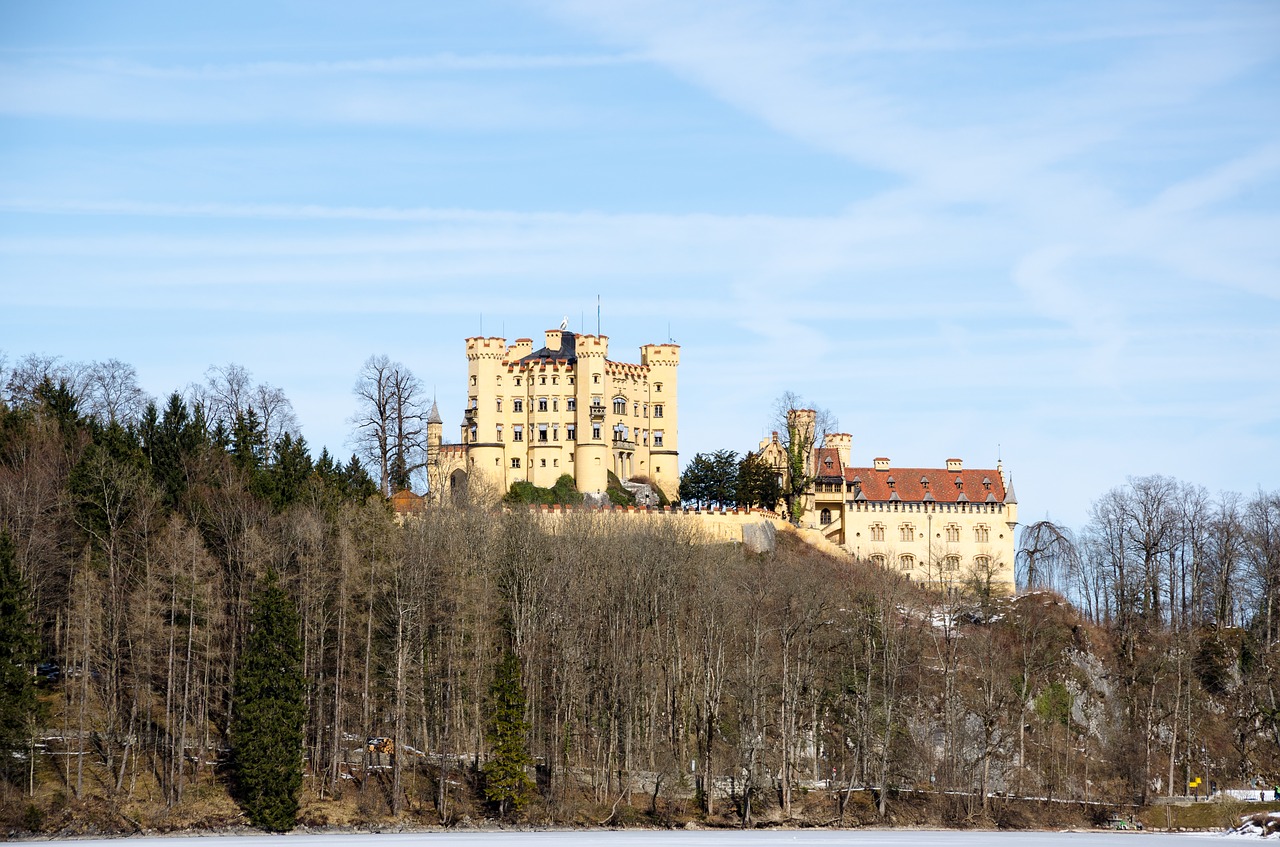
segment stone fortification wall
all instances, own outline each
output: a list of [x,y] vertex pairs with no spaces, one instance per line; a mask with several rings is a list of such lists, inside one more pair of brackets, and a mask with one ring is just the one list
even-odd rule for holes
[[611,520],[652,522],[667,521],[679,526],[688,528],[708,542],[742,543],[754,552],[772,551],[776,546],[777,532],[795,532],[794,528],[775,512],[759,509],[692,509],[674,506],[656,507],[613,506],[609,507],[542,506],[531,506],[530,510],[548,522],[554,522],[571,515],[591,515]]

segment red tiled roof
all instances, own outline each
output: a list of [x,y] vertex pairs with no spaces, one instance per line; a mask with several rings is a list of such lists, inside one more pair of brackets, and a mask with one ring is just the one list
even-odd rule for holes
[[846,467],[844,471],[844,479],[849,485],[858,477],[864,497],[870,501],[889,501],[894,492],[902,501],[917,502],[924,501],[927,492],[936,502],[947,503],[961,502],[961,493],[970,502],[979,503],[988,502],[988,494],[994,495],[996,502],[1004,502],[1006,494],[1000,473],[994,469],[966,469],[959,471],[949,471],[944,468],[907,468],[893,467],[883,471],[865,467]]
[[840,477],[842,473],[840,456],[836,448],[819,448],[814,450],[814,474],[818,477]]

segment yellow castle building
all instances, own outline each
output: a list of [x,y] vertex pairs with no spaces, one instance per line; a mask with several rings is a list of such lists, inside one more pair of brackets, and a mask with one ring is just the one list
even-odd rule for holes
[[[802,524],[821,531],[825,537],[858,557],[901,571],[912,579],[944,583],[977,581],[1012,594],[1015,584],[1015,531],[1018,521],[1018,501],[1001,462],[988,469],[965,468],[962,459],[948,458],[944,467],[927,468],[894,466],[887,457],[876,457],[870,466],[851,466],[852,436],[847,433],[827,433],[823,439],[814,438],[814,411],[793,409],[788,416],[788,427],[800,443],[823,444],[806,451],[805,476],[814,480],[805,495]],[[784,479],[787,473],[786,452],[776,433],[760,444],[760,454]]]
[[442,444],[442,422],[435,406],[428,418],[428,473],[431,487],[443,493],[482,479],[503,491],[519,480],[550,488],[563,473],[572,476],[580,492],[596,494],[606,491],[610,470],[621,480],[646,479],[673,498],[678,490],[678,344],[649,344],[641,347],[639,364],[610,361],[607,336],[578,335],[563,328],[545,331],[543,347],[534,350],[532,338],[520,338],[509,344],[501,337],[466,338],[468,393],[460,444]]

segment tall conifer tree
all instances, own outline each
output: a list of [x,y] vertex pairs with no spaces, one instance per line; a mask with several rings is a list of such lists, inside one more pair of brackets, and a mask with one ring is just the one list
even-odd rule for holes
[[287,831],[295,827],[299,792],[302,781],[303,724],[305,719],[304,682],[297,607],[283,591],[273,570],[254,600],[251,627],[237,674],[233,706],[232,747],[240,804],[253,824],[270,831]]
[[526,771],[534,763],[527,749],[529,726],[524,716],[526,696],[520,680],[520,663],[513,651],[506,651],[500,661],[490,691],[489,741],[492,749],[491,757],[484,767],[485,798],[498,805],[500,815],[505,815],[508,809],[518,810],[531,796],[534,786]]
[[32,673],[36,655],[36,643],[29,615],[27,590],[14,559],[13,545],[7,533],[0,531],[0,776],[18,782],[26,755],[30,753],[30,746],[38,705]]

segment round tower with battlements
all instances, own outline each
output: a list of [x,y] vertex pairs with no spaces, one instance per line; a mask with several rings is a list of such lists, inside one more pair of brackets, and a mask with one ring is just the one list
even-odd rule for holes
[[649,475],[671,500],[678,499],[679,477],[678,454],[678,369],[681,349],[674,343],[645,345],[641,347],[641,364],[648,367],[648,397],[650,432],[649,460],[650,464]]
[[495,383],[507,354],[506,339],[498,337],[473,337],[466,339],[466,352],[468,364],[468,392],[462,427],[462,443],[466,448],[468,475],[489,480],[505,492],[505,451],[503,442],[497,439],[497,410],[491,403],[481,403],[481,398],[491,396],[487,388]]
[[578,490],[585,493],[603,493],[607,488],[609,471],[612,463],[610,457],[611,435],[606,420],[606,406],[609,387],[606,378],[606,362],[608,351],[608,336],[581,335],[576,338],[577,369],[576,380],[576,403],[579,420],[574,458],[574,477]]

